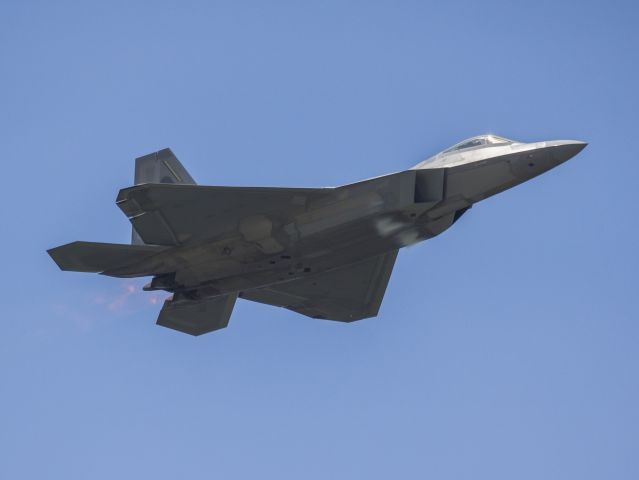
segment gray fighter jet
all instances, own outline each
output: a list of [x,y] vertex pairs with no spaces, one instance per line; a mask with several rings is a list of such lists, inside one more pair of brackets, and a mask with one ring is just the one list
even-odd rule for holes
[[135,186],[120,190],[116,203],[133,224],[132,245],[76,241],[47,251],[62,270],[95,272],[114,277],[153,277],[143,290],[164,290],[174,294],[164,302],[157,324],[197,336],[227,326],[237,298],[283,307],[313,318],[347,322],[377,316],[399,248],[434,237],[453,225],[473,204],[530,179],[570,159],[588,144],[578,141],[554,141],[522,143],[491,135],[482,135],[465,140],[407,170],[338,187],[324,188],[279,188],[199,186],[168,148],[136,159]]

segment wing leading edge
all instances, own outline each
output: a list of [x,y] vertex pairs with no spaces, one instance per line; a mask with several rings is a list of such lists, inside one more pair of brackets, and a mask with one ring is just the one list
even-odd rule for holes
[[240,297],[247,300],[286,308],[300,314],[315,318],[349,322],[376,316],[379,310],[398,252],[396,249],[388,253],[310,277],[268,287],[241,292]]

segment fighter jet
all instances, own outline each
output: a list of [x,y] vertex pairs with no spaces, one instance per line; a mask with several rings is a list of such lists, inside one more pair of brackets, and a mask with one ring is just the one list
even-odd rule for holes
[[198,186],[169,148],[135,159],[135,186],[120,190],[115,203],[132,223],[132,244],[114,244],[77,241],[47,251],[62,270],[99,273],[119,278],[152,277],[144,291],[164,290],[173,294],[165,300],[156,324],[196,336],[226,327],[237,298],[282,307],[312,318],[348,322],[377,316],[399,249],[436,236],[452,226],[474,204],[539,175],[572,158],[586,146],[586,142],[565,140],[523,143],[492,135],[481,135],[462,141],[407,170],[337,187],[323,188],[293,188]]

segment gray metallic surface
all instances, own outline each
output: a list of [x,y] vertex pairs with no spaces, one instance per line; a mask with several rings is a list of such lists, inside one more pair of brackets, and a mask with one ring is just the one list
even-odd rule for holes
[[532,178],[568,160],[581,151],[587,144],[579,141],[515,142],[491,135],[470,138],[416,165],[412,169],[334,188],[278,188],[198,186],[168,148],[136,160],[135,186],[121,190],[115,202],[130,220],[134,229],[133,246],[76,242],[48,251],[61,269],[100,273],[116,277],[154,277],[144,290],[164,290],[175,294],[162,310],[157,324],[195,335],[226,327],[237,295],[247,300],[284,307],[308,316],[348,322],[377,315],[399,248],[431,238],[446,230],[475,203]]

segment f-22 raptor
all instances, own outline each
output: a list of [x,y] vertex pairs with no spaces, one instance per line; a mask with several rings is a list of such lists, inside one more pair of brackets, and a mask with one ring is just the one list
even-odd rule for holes
[[400,247],[435,237],[453,225],[473,204],[528,180],[572,158],[588,144],[578,141],[517,142],[493,135],[481,135],[463,141],[409,169],[347,185],[328,188],[289,188],[198,186],[169,148],[135,159],[135,186],[120,190],[115,203],[132,222],[132,244],[74,242],[47,251],[62,270],[99,273],[114,277],[153,277],[143,290],[163,290],[173,294],[164,303],[156,323],[195,336],[226,327],[237,298],[285,308],[313,318],[350,322],[377,315]]

